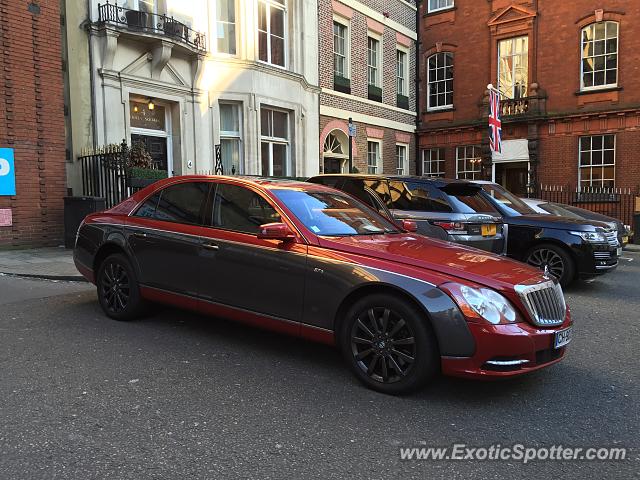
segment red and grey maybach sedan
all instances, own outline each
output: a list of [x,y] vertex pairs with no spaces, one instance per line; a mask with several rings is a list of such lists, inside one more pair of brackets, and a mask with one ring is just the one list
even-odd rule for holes
[[416,235],[412,221],[396,225],[347,194],[320,185],[272,179],[194,176],[169,178],[144,189],[108,211],[89,215],[78,230],[74,257],[78,270],[97,286],[99,302],[109,318],[128,321],[141,313],[145,302],[160,302],[229,318],[308,339],[338,345],[353,373],[370,388],[389,393],[404,393],[424,386],[436,373],[475,378],[507,377],[529,372],[559,362],[571,337],[571,319],[558,281],[529,266],[481,251]]

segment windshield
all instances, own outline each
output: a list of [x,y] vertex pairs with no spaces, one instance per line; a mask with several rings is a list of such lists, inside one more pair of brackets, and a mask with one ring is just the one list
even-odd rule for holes
[[498,216],[501,214],[486,197],[482,195],[482,189],[465,185],[464,186],[451,184],[441,189],[448,195],[450,203],[454,206],[456,212],[468,214],[486,214]]
[[553,215],[566,217],[570,218],[581,219],[582,217],[573,212],[570,211],[558,204],[552,203],[543,203],[538,205],[541,209]]
[[511,216],[518,216],[522,215],[535,214],[536,212],[522,201],[522,200],[499,185],[495,184],[481,184],[483,190],[497,202],[506,215]]
[[276,197],[281,200],[292,213],[312,232],[321,236],[342,236],[365,235],[393,233],[400,233],[395,226],[354,198],[337,192],[310,192],[295,190],[277,189],[272,191]]

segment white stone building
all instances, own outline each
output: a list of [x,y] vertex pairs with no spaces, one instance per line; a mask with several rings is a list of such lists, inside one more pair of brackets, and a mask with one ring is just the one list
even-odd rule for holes
[[318,3],[310,0],[154,0],[67,0],[64,19],[66,50],[66,102],[68,150],[68,184],[75,194],[81,191],[80,168],[76,160],[82,149],[123,142],[144,142],[158,166],[175,175],[198,173],[214,170],[215,145],[220,144],[225,173],[261,174],[293,176],[312,175],[318,173],[319,103],[318,68]]

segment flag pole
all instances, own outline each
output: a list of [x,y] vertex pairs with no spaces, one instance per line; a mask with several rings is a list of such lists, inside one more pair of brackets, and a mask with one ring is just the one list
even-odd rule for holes
[[493,91],[497,93],[501,96],[501,94],[499,90],[492,85],[491,83],[487,85],[487,89],[491,91]]

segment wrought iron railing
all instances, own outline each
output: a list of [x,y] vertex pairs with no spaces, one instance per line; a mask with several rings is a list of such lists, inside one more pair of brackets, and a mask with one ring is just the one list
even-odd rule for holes
[[110,4],[107,0],[107,4],[99,4],[98,8],[99,18],[99,23],[106,23],[125,26],[128,30],[148,33],[159,34],[166,36],[174,40],[182,42],[195,49],[204,52],[207,50],[205,34],[194,30],[183,23],[169,16],[125,8],[114,4]]
[[524,98],[513,99],[503,98],[501,101],[501,113],[503,117],[512,116],[523,115],[529,113],[530,105],[530,101],[529,97],[522,97]]

